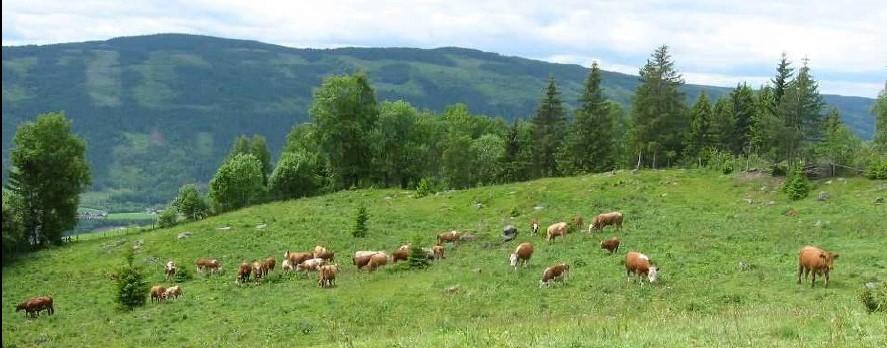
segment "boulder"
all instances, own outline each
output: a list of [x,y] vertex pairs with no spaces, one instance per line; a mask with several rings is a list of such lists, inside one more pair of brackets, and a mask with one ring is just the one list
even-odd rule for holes
[[824,191],[820,191],[817,197],[818,202],[819,201],[827,201],[830,197],[829,193],[828,193]]
[[183,239],[189,238],[192,234],[191,232],[181,232],[183,233],[179,233],[176,238],[180,240]]

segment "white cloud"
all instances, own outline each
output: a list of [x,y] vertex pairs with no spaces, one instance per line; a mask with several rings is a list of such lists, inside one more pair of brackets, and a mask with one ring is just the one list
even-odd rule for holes
[[887,46],[882,42],[887,36],[887,7],[880,1],[855,1],[851,6],[827,0],[803,1],[752,0],[741,2],[669,1],[504,1],[431,0],[427,1],[300,1],[270,0],[260,2],[235,0],[157,1],[140,0],[116,1],[76,1],[22,0],[2,2],[3,45],[36,44],[105,39],[112,37],[163,32],[179,32],[251,39],[297,47],[382,46],[408,46],[419,47],[462,46],[513,55],[586,65],[597,59],[605,69],[635,74],[649,52],[662,43],[670,44],[679,69],[692,81],[714,81],[732,85],[747,78],[771,75],[780,53],[786,50],[797,62],[803,55],[809,56],[815,73],[825,73],[831,78],[822,82],[823,90],[874,97],[887,75]]

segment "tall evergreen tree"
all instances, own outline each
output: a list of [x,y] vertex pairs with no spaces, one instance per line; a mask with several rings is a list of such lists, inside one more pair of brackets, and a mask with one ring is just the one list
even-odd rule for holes
[[756,110],[754,95],[754,91],[747,84],[742,83],[733,90],[730,95],[732,107],[733,131],[730,147],[730,150],[735,154],[745,153],[749,151],[751,147],[751,127]]
[[722,96],[716,102],[712,110],[712,117],[711,134],[713,147],[723,151],[729,151],[734,134],[735,123],[733,111],[732,100],[729,96]]
[[638,164],[649,163],[655,167],[657,155],[681,152],[689,124],[684,95],[680,90],[680,86],[684,84],[682,77],[674,68],[674,63],[668,51],[668,46],[664,45],[655,50],[651,57],[640,71],[640,79],[641,83],[637,88],[634,98],[632,111],[633,131],[632,137],[635,149],[638,155]]
[[840,168],[844,168],[851,164],[855,153],[862,143],[844,124],[837,109],[832,108],[825,118],[823,124],[823,139],[819,146],[819,154],[827,161],[830,166],[830,175],[837,175]]
[[11,165],[7,187],[18,198],[23,231],[28,244],[40,246],[51,243],[60,244],[64,232],[72,229],[76,224],[80,193],[89,187],[91,179],[88,163],[85,157],[85,142],[71,131],[72,124],[63,113],[49,113],[38,115],[35,121],[25,123],[19,126],[13,140],[14,147],[11,151]]
[[531,178],[532,164],[533,164],[532,141],[533,131],[530,123],[516,119],[509,128],[504,139],[504,151],[501,164],[503,169],[500,173],[502,182],[511,182],[527,180]]
[[703,90],[692,108],[690,114],[690,127],[687,135],[685,153],[685,157],[689,159],[698,159],[701,155],[703,150],[713,145],[714,138],[712,132],[712,108],[706,93]]
[[885,82],[885,87],[880,93],[872,109],[876,119],[875,132],[873,139],[873,142],[877,149],[883,154],[887,155],[887,82]]
[[787,54],[783,52],[777,68],[777,74],[772,81],[773,83],[774,106],[779,105],[785,92],[788,88],[795,70],[791,67],[791,63],[788,59]]
[[808,158],[814,145],[822,139],[822,124],[823,117],[822,110],[825,104],[822,97],[818,91],[818,85],[811,75],[806,58],[795,79],[791,82],[780,103],[779,112],[786,125],[786,142],[785,151],[787,159],[794,165],[796,160]]
[[547,86],[545,92],[535,116],[532,120],[534,126],[535,169],[542,176],[554,176],[560,174],[557,168],[556,157],[558,152],[563,142],[565,132],[566,118],[566,112],[561,100],[560,95],[555,81],[553,77],[549,77]]
[[752,122],[750,133],[752,148],[754,152],[772,161],[778,162],[781,158],[781,135],[784,129],[784,124],[777,114],[774,90],[771,86],[764,86],[758,92],[755,99],[756,109]]
[[560,153],[559,165],[563,168],[565,173],[598,172],[612,169],[615,165],[617,158],[617,154],[615,150],[615,134],[614,129],[616,122],[609,108],[610,104],[604,95],[601,85],[602,78],[598,63],[593,64],[580,99],[580,107],[575,112],[574,122],[569,127],[563,149]]

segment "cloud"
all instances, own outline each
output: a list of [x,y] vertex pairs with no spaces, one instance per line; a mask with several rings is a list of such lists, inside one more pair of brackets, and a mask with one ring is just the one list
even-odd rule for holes
[[39,44],[104,39],[119,36],[177,32],[249,39],[295,47],[390,46],[430,47],[459,46],[525,57],[536,57],[550,61],[588,65],[596,59],[604,69],[634,74],[657,45],[669,43],[678,68],[690,82],[732,85],[743,80],[756,81],[771,75],[781,52],[788,52],[795,62],[808,55],[815,75],[829,77],[821,81],[823,91],[874,97],[887,77],[887,46],[882,43],[887,34],[887,8],[879,1],[855,1],[851,7],[825,0],[805,1],[752,0],[740,2],[664,1],[476,1],[298,1],[268,0],[260,2],[233,0],[109,1],[89,0],[79,1],[20,0],[2,2],[3,45]]

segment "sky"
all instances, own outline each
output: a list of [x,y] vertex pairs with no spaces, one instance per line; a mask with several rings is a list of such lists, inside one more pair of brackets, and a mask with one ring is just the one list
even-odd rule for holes
[[635,74],[658,45],[669,44],[678,69],[688,83],[729,86],[745,81],[756,88],[771,79],[780,56],[784,51],[797,67],[806,56],[823,93],[875,97],[884,87],[887,74],[887,7],[885,1],[755,0],[733,1],[484,1],[480,0],[408,1],[191,0],[61,1],[40,0],[2,1],[2,42],[3,46],[104,40],[115,37],[162,33],[185,33],[254,40],[298,48],[371,47],[410,47],[427,48],[457,46],[558,63],[571,63],[590,66],[595,60],[606,70]]

